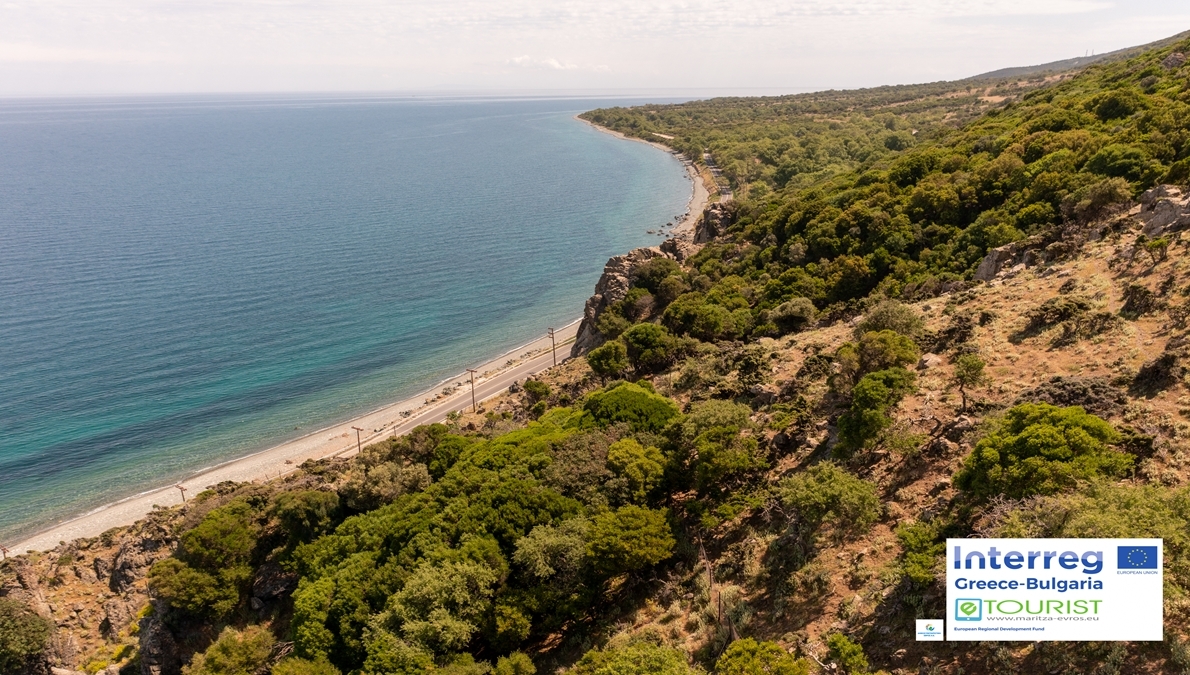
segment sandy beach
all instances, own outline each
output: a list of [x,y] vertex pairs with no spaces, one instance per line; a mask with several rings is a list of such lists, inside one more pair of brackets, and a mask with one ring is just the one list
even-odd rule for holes
[[[469,373],[461,373],[420,394],[385,406],[350,420],[327,427],[268,449],[201,471],[174,484],[157,487],[58,523],[22,541],[7,546],[10,555],[52,549],[61,543],[83,537],[94,537],[111,528],[129,525],[159,507],[179,505],[183,497],[180,485],[188,498],[208,487],[224,481],[247,482],[274,479],[293,471],[304,461],[332,457],[351,457],[363,445],[406,433],[419,425],[443,421],[451,412],[470,408],[472,401]],[[579,324],[577,320],[555,331],[555,349],[551,352],[549,336],[544,336],[476,367],[475,401],[482,402],[506,392],[509,386],[568,358]],[[696,169],[687,159],[679,155],[692,182],[692,193],[684,218],[670,230],[675,235],[692,231],[708,201],[709,194]],[[594,128],[626,140],[646,143],[671,154],[678,154],[666,146],[637,139],[591,124]]]
[[690,159],[683,154],[663,144],[639,138],[631,137],[619,132],[599,125],[576,116],[573,118],[599,131],[623,140],[642,143],[649,145],[673,155],[682,162],[692,185],[692,194],[684,217],[670,232],[675,236],[686,233],[693,233],[694,227],[708,203],[710,198],[710,193],[700,173]]

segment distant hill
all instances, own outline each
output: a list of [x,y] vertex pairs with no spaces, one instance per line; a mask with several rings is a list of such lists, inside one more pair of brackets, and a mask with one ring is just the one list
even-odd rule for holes
[[1170,37],[1150,43],[1087,57],[1079,57],[1030,66],[1004,68],[973,76],[966,80],[991,80],[1035,75],[1045,73],[1058,73],[1081,69],[1096,63],[1116,61],[1133,57],[1148,50],[1162,48],[1190,37],[1190,30]]

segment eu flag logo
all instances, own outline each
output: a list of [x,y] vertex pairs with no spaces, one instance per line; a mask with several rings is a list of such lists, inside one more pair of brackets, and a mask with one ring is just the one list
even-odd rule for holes
[[1117,569],[1158,569],[1158,546],[1119,546]]

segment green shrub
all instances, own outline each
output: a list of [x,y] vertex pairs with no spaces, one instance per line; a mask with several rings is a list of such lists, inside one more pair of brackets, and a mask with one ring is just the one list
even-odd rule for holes
[[23,603],[0,596],[0,671],[5,673],[16,672],[45,650],[49,643],[53,624],[39,616]]
[[793,332],[804,328],[813,323],[817,315],[817,311],[812,301],[804,297],[796,297],[779,305],[770,312],[769,319],[784,333]]
[[208,513],[198,525],[181,536],[178,550],[173,557],[155,563],[150,570],[149,585],[154,594],[187,613],[217,618],[225,616],[237,606],[252,577],[251,561],[260,530],[255,510],[244,499],[237,499]]
[[272,515],[278,519],[282,528],[289,536],[292,545],[311,540],[331,530],[339,518],[339,496],[333,492],[314,490],[291,492],[281,492],[274,501],[271,511]]
[[903,549],[902,560],[902,570],[909,579],[918,584],[925,585],[932,583],[936,577],[936,571],[944,557],[945,551],[945,541],[939,541],[940,529],[939,521],[924,522],[918,521],[910,523],[903,523],[896,528],[896,535]]
[[659,257],[650,260],[635,268],[631,276],[633,285],[646,289],[651,293],[656,294],[664,280],[671,276],[680,274],[681,270],[676,262],[668,258]]
[[629,505],[613,511],[600,514],[594,518],[591,529],[588,550],[592,563],[600,573],[609,577],[646,568],[670,557],[676,542],[671,533],[665,512]]
[[860,449],[879,436],[893,421],[887,412],[907,394],[914,390],[915,374],[898,367],[866,374],[857,382],[852,391],[852,402],[848,411],[841,415],[838,422],[839,436],[838,451],[845,453]]
[[645,502],[648,495],[660,482],[665,466],[665,457],[657,447],[644,447],[634,439],[623,439],[611,445],[608,450],[607,459],[608,468],[615,474],[626,482],[630,500],[639,504]]
[[810,675],[810,664],[803,659],[797,659],[774,642],[759,642],[751,638],[734,641],[717,661],[715,667],[716,675]]
[[694,465],[696,485],[702,494],[718,494],[731,488],[740,477],[769,466],[754,437],[742,437],[738,427],[712,427],[695,438],[694,445],[696,459]]
[[1078,407],[1060,408],[1047,404],[1021,404],[1008,411],[999,429],[980,440],[955,477],[955,484],[960,490],[977,499],[989,499],[998,495],[1014,498],[1052,494],[1073,488],[1080,482],[1103,476],[1114,477],[1123,475],[1132,465],[1132,457],[1108,446],[1120,437],[1108,423]]
[[804,472],[783,480],[778,490],[778,495],[786,508],[796,511],[800,519],[815,528],[825,523],[830,523],[841,531],[855,533],[866,531],[879,518],[880,505],[875,484],[857,477],[832,462],[823,462],[814,465]]
[[493,675],[535,675],[537,671],[530,658],[522,652],[515,652],[505,657],[500,657],[492,671]]
[[909,338],[889,329],[876,332],[867,332],[862,335],[857,343],[846,343],[837,350],[835,358],[839,366],[839,373],[832,382],[836,390],[844,391],[866,374],[894,368],[902,368],[916,362],[919,356],[916,344]]
[[920,313],[913,308],[895,300],[885,300],[872,307],[854,329],[854,336],[858,339],[870,332],[890,331],[915,340],[924,330],[925,325]]
[[600,426],[606,426],[618,423],[627,423],[636,431],[656,433],[663,429],[670,420],[680,414],[676,404],[668,398],[661,396],[638,384],[622,382],[604,390],[594,392],[588,396],[584,404],[584,408]]
[[623,333],[621,338],[625,345],[628,359],[633,368],[640,373],[656,372],[672,364],[678,353],[678,343],[665,327],[655,324],[643,323],[633,326]]
[[740,429],[751,427],[752,410],[748,406],[724,400],[716,399],[692,403],[689,412],[682,417],[674,429],[676,442],[691,445],[698,436],[712,429],[722,427],[733,427]]
[[679,650],[640,641],[622,646],[591,650],[585,654],[569,673],[573,675],[674,675],[694,675],[694,671],[688,666],[685,654]]
[[627,371],[631,366],[627,354],[627,350],[623,342],[619,340],[612,340],[588,352],[586,358],[589,366],[595,374],[605,379],[618,377]]
[[309,660],[296,657],[292,657],[283,660],[276,664],[270,671],[270,675],[342,675],[337,668],[324,658]]
[[580,517],[567,520],[558,525],[539,525],[528,534],[517,541],[513,561],[535,578],[544,580],[558,577],[569,578],[576,575],[587,559],[587,542],[590,531],[590,521]]
[[1075,493],[1033,498],[1014,508],[993,527],[993,537],[1032,538],[1142,537],[1164,539],[1166,620],[1190,620],[1190,488],[1172,488],[1156,485],[1112,484],[1096,480],[1083,490]]
[[249,626],[241,632],[229,627],[224,629],[216,641],[204,652],[195,656],[189,665],[183,668],[183,675],[254,675],[268,664],[275,639],[267,629],[260,626]]
[[550,388],[546,383],[536,380],[528,379],[524,382],[523,387],[530,400],[535,403],[548,398],[551,392]]
[[826,641],[829,652],[829,659],[837,663],[846,675],[861,675],[869,672],[869,663],[861,645],[857,644],[841,633],[836,632],[828,635]]
[[465,648],[479,628],[479,622],[491,607],[491,599],[498,574],[486,565],[474,562],[451,562],[441,563],[426,561],[417,567],[401,589],[389,599],[388,604],[394,626],[398,626],[402,635],[412,643],[438,653],[457,651]]

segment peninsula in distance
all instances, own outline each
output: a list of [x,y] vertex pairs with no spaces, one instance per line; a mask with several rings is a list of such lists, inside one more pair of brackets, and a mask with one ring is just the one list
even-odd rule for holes
[[[269,338],[254,327],[215,323],[243,342],[207,344],[200,328],[181,328],[179,343],[212,356],[226,371],[163,355],[160,370],[203,375],[195,402],[156,389],[126,373],[128,388],[146,387],[125,413],[113,403],[120,392],[87,394],[85,406],[130,415],[106,434],[70,439],[27,421],[41,411],[75,425],[67,386],[49,393],[13,386],[1,431],[56,450],[0,458],[14,491],[0,564],[0,675],[999,675],[1009,673],[1190,674],[1190,31],[1135,47],[955,80],[758,96],[439,99],[377,103],[364,97],[242,99],[87,99],[84,108],[39,98],[0,108],[0,143],[31,159],[38,129],[96,129],[129,142],[153,138],[146,157],[77,180],[83,205],[132,175],[147,186],[118,218],[97,212],[87,247],[119,249],[141,208],[186,222],[207,193],[252,216],[235,227],[259,228],[251,265],[290,284],[292,301],[269,315],[292,331]],[[1163,641],[925,642],[916,638],[916,621],[946,616],[947,538],[1160,538],[1163,544]],[[154,333],[166,341],[190,310],[221,322],[218,298],[260,299],[253,286],[238,287],[238,233],[229,229],[163,230],[162,256],[197,246],[219,252],[199,261],[184,293],[160,297],[161,307],[184,306]],[[178,173],[202,188],[152,182],[211,147],[265,177],[238,188],[222,169]],[[67,483],[102,501],[115,480],[130,480],[120,501],[44,513]],[[406,206],[433,225],[387,240],[388,212]],[[420,153],[398,186],[376,154]],[[368,338],[375,305],[417,306]],[[39,249],[42,239],[14,227],[0,255]],[[130,274],[104,302],[120,305],[147,256],[129,254]],[[24,214],[43,208],[11,189],[0,213]],[[319,230],[326,211],[352,208],[352,228]],[[78,155],[108,147],[89,130],[70,137]],[[83,341],[109,324],[79,313]],[[157,395],[172,415],[136,419]],[[1078,571],[1055,577],[1053,589],[1082,588]],[[482,162],[431,161],[454,152],[482,155]],[[471,196],[444,204],[440,184]],[[564,62],[512,65],[577,72]],[[348,237],[341,250],[302,243]],[[294,166],[293,156],[318,157],[319,167]],[[352,128],[319,136],[327,119]],[[50,175],[29,174],[29,195]],[[0,317],[0,331],[26,325]]]

